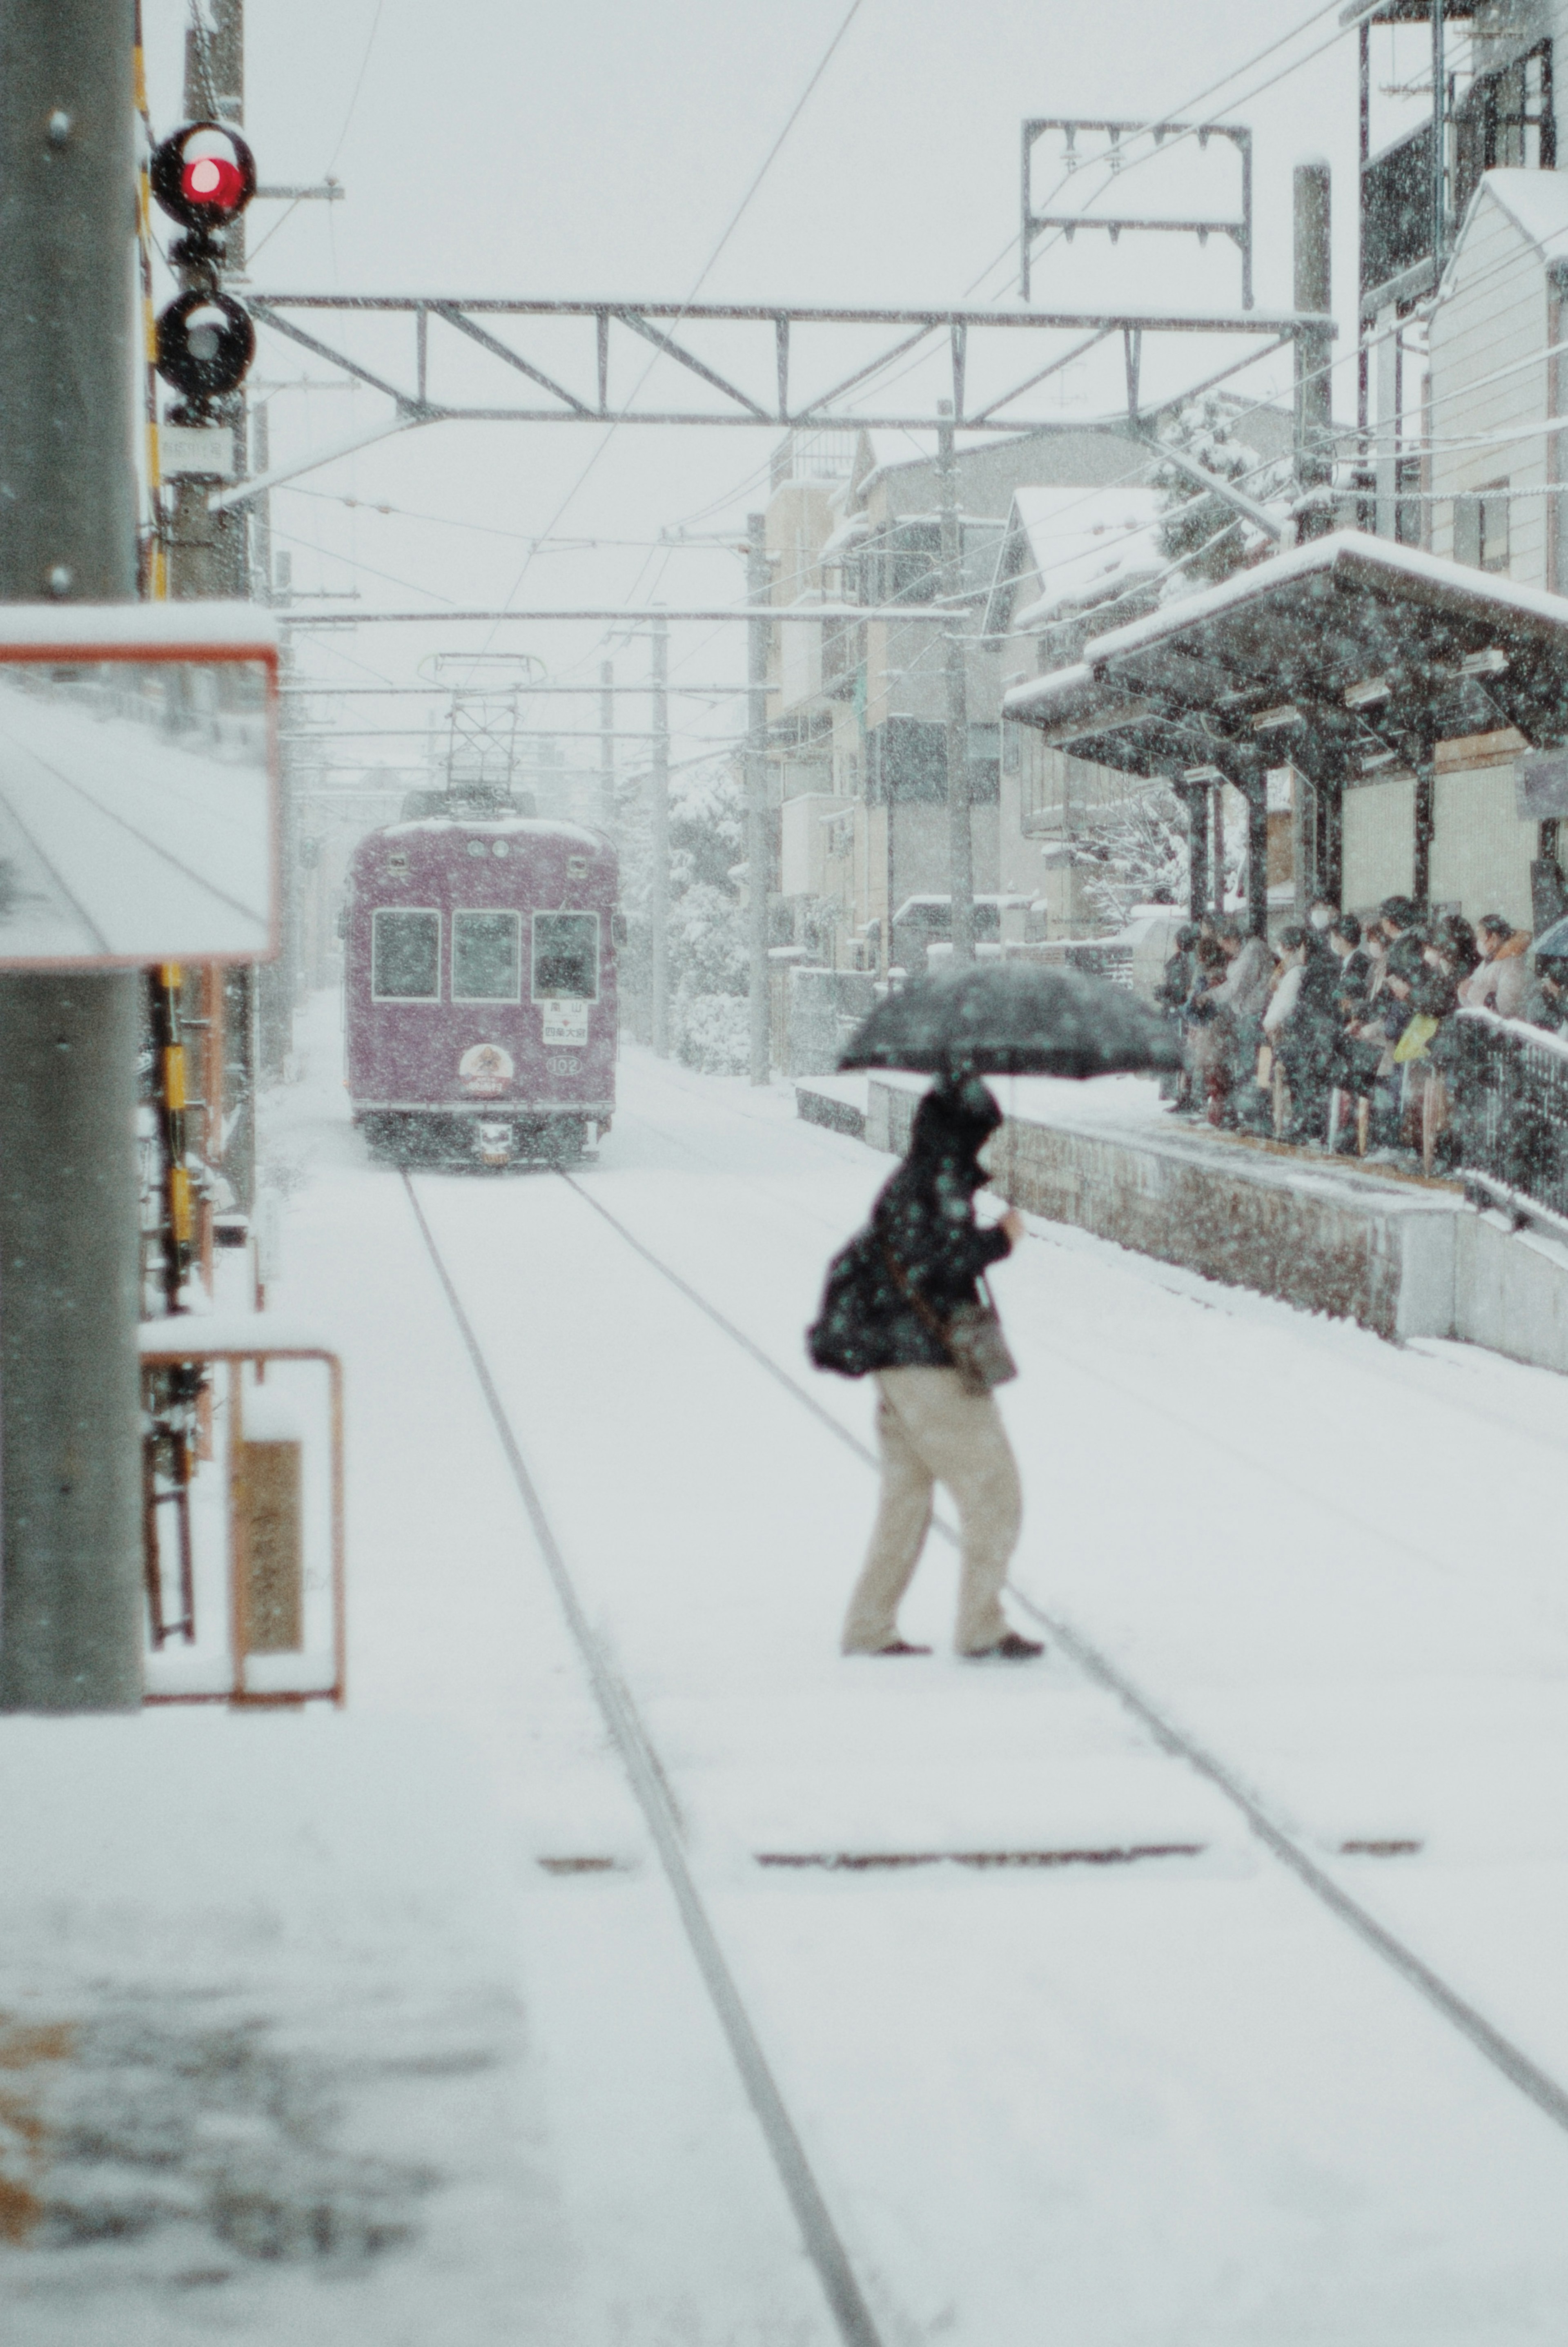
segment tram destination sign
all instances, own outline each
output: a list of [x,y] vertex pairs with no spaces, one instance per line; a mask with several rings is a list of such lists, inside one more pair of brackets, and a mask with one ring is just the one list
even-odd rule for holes
[[277,635],[269,615],[241,604],[0,605],[0,969],[135,966],[156,962],[249,962],[276,952],[279,833],[276,783]]

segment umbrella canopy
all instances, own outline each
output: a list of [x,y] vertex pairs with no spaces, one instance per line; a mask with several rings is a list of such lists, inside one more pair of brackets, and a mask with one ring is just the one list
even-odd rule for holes
[[1564,916],[1551,925],[1534,942],[1533,950],[1537,957],[1568,958],[1568,916]]
[[1181,1064],[1180,1044],[1166,1020],[1123,989],[1070,969],[989,961],[957,967],[913,981],[878,1005],[863,1024],[839,1061],[843,1069],[882,1068],[942,1074],[1042,1074],[1082,1079],[1107,1073],[1176,1068]]

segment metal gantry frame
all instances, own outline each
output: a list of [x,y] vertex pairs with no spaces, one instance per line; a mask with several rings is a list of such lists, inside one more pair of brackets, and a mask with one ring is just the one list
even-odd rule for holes
[[[211,495],[211,507],[226,510],[299,472],[392,431],[443,421],[764,427],[784,430],[940,429],[1003,435],[1070,428],[1060,415],[1021,403],[1087,350],[1119,333],[1124,344],[1130,412],[1138,415],[1138,354],[1144,336],[1194,333],[1288,344],[1304,332],[1332,332],[1332,320],[1291,312],[1025,311],[693,303],[273,292],[248,296],[256,322],[393,402],[393,417],[301,465],[263,473]],[[532,399],[511,404],[444,398],[433,380],[446,344],[455,353],[464,341],[534,387]],[[873,379],[929,343],[933,358],[946,343],[941,396],[951,400],[951,417],[939,415],[937,395],[883,410],[859,410],[845,404]],[[342,324],[351,319],[405,320],[409,337],[400,365],[374,364],[343,343]],[[640,403],[649,345],[704,387],[708,406]],[[692,345],[688,331],[716,326],[743,330],[746,363],[723,372]],[[570,364],[528,343],[528,329],[579,327]],[[624,353],[645,368],[630,397],[618,405],[610,391]],[[804,359],[797,336],[811,335],[816,383],[803,389]],[[1067,333],[1080,338],[1066,351],[1041,350],[1042,342]],[[886,339],[870,356],[863,349],[867,327]],[[1251,351],[1211,378],[1217,381],[1261,354]],[[1021,348],[1025,371],[994,363]],[[989,377],[977,400],[969,392],[978,374]]]
[[[1034,241],[1041,232],[1057,228],[1070,240],[1081,230],[1107,231],[1113,244],[1122,232],[1172,232],[1195,234],[1203,245],[1212,234],[1227,237],[1238,246],[1242,263],[1242,306],[1250,312],[1253,302],[1253,148],[1251,128],[1224,122],[1194,123],[1081,118],[1031,118],[1021,124],[1020,290],[1024,301],[1030,299],[1030,266]],[[1055,130],[1064,135],[1070,173],[1079,166],[1075,139],[1080,131],[1102,134],[1110,140],[1109,164],[1113,174],[1121,168],[1120,142],[1124,135],[1150,135],[1159,148],[1167,138],[1195,136],[1202,150],[1213,138],[1227,138],[1237,149],[1241,166],[1240,215],[1236,218],[1184,218],[1033,210],[1031,159],[1040,138]]]

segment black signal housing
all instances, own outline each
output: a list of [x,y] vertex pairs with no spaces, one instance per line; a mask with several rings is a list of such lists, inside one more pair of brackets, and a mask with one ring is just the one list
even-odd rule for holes
[[200,406],[237,389],[252,362],[255,342],[254,323],[241,302],[220,292],[191,291],[182,294],[166,307],[157,319],[157,370],[163,379]]

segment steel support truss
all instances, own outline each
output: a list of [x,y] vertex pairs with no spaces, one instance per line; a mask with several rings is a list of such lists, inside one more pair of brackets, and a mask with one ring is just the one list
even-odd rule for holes
[[[1130,416],[1137,424],[1139,358],[1144,336],[1205,334],[1281,347],[1304,333],[1333,333],[1332,320],[1292,313],[1231,311],[1194,313],[845,308],[375,295],[258,293],[246,297],[258,323],[392,401],[391,429],[443,421],[723,425],[809,431],[936,430],[942,420],[963,431],[1008,434],[1081,426],[1028,397],[1088,350],[1119,334],[1123,343]],[[442,387],[457,356],[478,350],[506,379],[521,378],[526,394],[510,404],[457,396]],[[903,405],[860,409],[846,404],[899,363],[927,368],[919,392]],[[693,403],[671,405],[647,369],[650,349],[684,372]],[[268,485],[262,477],[220,494],[214,504],[237,502]],[[1209,379],[1215,382],[1264,354],[1252,347]],[[374,351],[352,329],[374,321]],[[938,417],[938,397],[952,400],[951,419]]]

